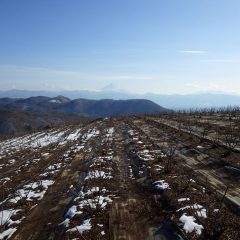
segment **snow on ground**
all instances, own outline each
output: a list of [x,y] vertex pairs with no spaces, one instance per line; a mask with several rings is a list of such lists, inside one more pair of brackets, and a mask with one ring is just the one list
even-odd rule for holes
[[85,195],[89,195],[100,192],[100,191],[104,193],[107,191],[105,187],[101,188],[101,189],[98,187],[92,187],[92,188],[86,191]]
[[180,198],[179,200],[178,198],[178,202],[190,201],[190,198]]
[[131,166],[130,165],[128,166],[129,170],[129,178],[134,179],[135,179],[133,175],[133,171]]
[[3,185],[9,181],[11,181],[11,178],[10,177],[7,177],[0,179],[0,184]]
[[[82,209],[85,207],[90,207],[92,209],[99,209],[97,208],[103,209],[109,204],[107,203],[111,203],[112,201],[112,199],[108,196],[104,196],[98,195],[96,196],[95,196],[91,198],[86,198],[79,202],[78,205],[79,208]],[[77,199],[76,197],[75,201]]]
[[154,159],[154,157],[151,153],[150,155],[150,151],[146,149],[145,149],[141,151],[137,151],[139,152],[137,153],[139,157],[145,161],[155,160]]
[[15,163],[17,161],[14,159],[12,159],[8,161],[8,165],[9,163],[11,165]]
[[[70,141],[75,141],[82,137],[83,142],[80,146],[77,142],[69,148],[58,160],[46,167],[44,171],[38,175],[39,177],[44,176],[44,178],[49,177],[49,174],[54,174],[58,172],[69,163],[72,158],[70,153],[75,153],[81,150],[86,151],[92,151],[92,149],[86,149],[85,145],[88,140],[100,134],[99,130],[92,128],[83,136],[80,128],[73,131],[67,130],[44,132],[37,133],[18,138],[11,139],[0,143],[0,158],[2,159],[7,154],[11,154],[29,148],[40,148],[45,147],[53,143],[63,145]],[[13,193],[8,195],[0,204],[2,209],[0,213],[0,218],[1,226],[4,226],[4,231],[0,233],[0,239],[9,239],[16,230],[22,219],[24,219],[27,212],[38,205],[38,201],[42,199],[46,193],[48,188],[55,182],[49,178],[36,181],[30,181],[24,185],[18,187]],[[109,196],[105,196],[107,189],[97,187],[93,187],[90,189],[86,190],[85,197],[78,202],[78,206],[74,205],[70,208],[67,214],[70,217],[65,219],[65,224],[68,225],[72,216],[81,214],[80,207],[84,207],[87,203],[87,197],[88,195],[90,206],[93,208],[101,207],[103,209],[111,200]],[[111,179],[110,173],[102,171],[93,171],[89,173],[89,177],[97,176],[99,178],[104,178]],[[20,173],[25,167],[29,167],[29,164],[38,163],[42,158],[37,159],[30,159],[24,162],[21,167],[16,169],[16,173]],[[23,208],[20,212],[19,205],[20,201],[28,202],[29,206],[27,210]],[[4,164],[2,164],[2,167],[6,167],[6,165],[13,165],[17,161],[14,159],[10,159]],[[78,226],[79,231],[84,231],[88,229],[83,227],[88,223],[83,221],[83,225]],[[0,183],[3,184],[7,181],[11,181],[10,177],[0,179]],[[52,153],[43,151],[41,155],[44,159]],[[106,134],[111,137],[113,133],[113,129],[109,129]],[[104,160],[110,160],[111,156],[110,155]],[[10,218],[13,217],[18,220],[14,221]],[[94,194],[98,194],[99,196],[93,197]],[[52,150],[56,150],[55,146]]]
[[[159,157],[163,158],[167,156],[161,151],[159,150],[149,150],[145,148],[145,149],[142,150],[137,152],[138,156],[143,160],[145,161],[149,161],[153,160],[157,157]],[[147,146],[142,146],[145,147]]]
[[166,189],[170,189],[169,184],[164,181],[166,180],[158,180],[160,181],[156,181],[153,183],[156,189],[161,189],[162,190]]
[[6,210],[0,211],[0,226],[6,225],[10,225],[14,223],[13,219],[12,221],[11,218],[11,217],[15,215],[20,211],[22,210],[20,209],[15,209],[17,210],[11,209]]
[[50,175],[52,175],[59,172],[63,165],[63,163],[57,163],[53,164],[46,168],[44,173],[43,173],[38,176],[46,177]]
[[99,135],[100,133],[100,131],[95,128],[91,129],[89,129],[88,132],[83,135],[83,140],[87,141],[88,140]]
[[192,233],[193,231],[197,233],[199,236],[202,232],[203,228],[203,226],[196,223],[195,221],[196,219],[192,216],[188,216],[184,213],[181,217],[180,219],[180,223],[181,221],[183,225],[183,229],[187,232],[185,233]]
[[29,135],[23,137],[15,138],[5,141],[1,142],[0,154],[10,153],[18,151],[29,148],[35,148],[48,146],[50,144],[58,142],[64,135],[67,131],[59,131],[61,132],[56,131],[52,131],[47,133],[46,132],[42,132]]
[[93,171],[90,171],[85,179],[85,180],[92,179],[96,178],[109,179],[113,178],[110,173],[107,173],[103,171],[97,170]]
[[74,205],[72,206],[68,209],[68,210],[65,215],[65,217],[70,219],[74,217],[76,215],[82,214],[84,212],[80,211],[77,210],[78,206]]
[[114,131],[115,131],[113,127],[111,128],[106,129],[107,134],[106,135],[107,138],[111,138],[113,135]]
[[14,197],[9,200],[9,202],[13,203],[17,203],[18,201],[22,199],[26,199],[27,201],[40,200],[43,198],[49,186],[53,185],[54,181],[52,180],[40,180],[42,181],[35,182],[28,184],[24,185],[21,189],[19,189],[15,192]]
[[4,231],[1,233],[0,234],[0,239],[9,239],[14,233],[15,231],[16,233],[17,228],[8,228],[8,229]]
[[87,231],[91,230],[92,226],[91,223],[91,219],[91,218],[84,221],[83,222],[81,225],[75,227],[68,230],[68,232],[73,232],[77,231],[81,234],[86,231]]
[[65,139],[68,141],[76,141],[81,135],[81,129],[77,129],[78,130],[74,130],[76,131],[72,133]]
[[132,129],[128,131],[129,135],[132,136],[132,137],[137,135],[137,132],[134,130]]
[[156,171],[162,171],[160,170],[164,169],[164,167],[158,164],[154,165]]
[[60,132],[53,132],[52,134],[48,134],[41,138],[40,138],[35,141],[31,143],[30,142],[30,147],[35,148],[41,147],[41,148],[49,145],[53,143],[55,143],[59,142],[60,139],[62,139],[66,132],[67,131],[62,131]]
[[11,225],[15,224],[20,224],[22,219],[13,221],[11,218],[15,216],[20,212],[23,211],[20,209],[7,209],[9,210],[4,210],[0,212],[0,226],[4,226],[4,231],[0,233],[0,239],[9,239],[17,229],[17,227],[10,227]]
[[[25,211],[22,210],[24,209],[18,209],[19,205],[18,202],[21,200],[29,201],[29,202],[41,200],[45,194],[49,186],[50,186],[55,182],[51,180],[40,180],[42,181],[34,182],[25,185],[21,188],[15,191],[15,193],[7,197],[4,201],[0,203],[2,210],[3,208],[4,210],[0,212],[0,226],[4,226],[5,231],[1,233],[0,234],[0,239],[9,239],[11,236],[17,229],[15,226],[20,224],[21,222],[25,217]],[[11,204],[11,209],[5,209],[3,203],[7,203],[7,205]],[[12,221],[11,217],[18,215],[18,220]],[[11,227],[11,225],[14,225],[14,228]],[[37,204],[33,205],[36,206]]]
[[[112,195],[105,185],[108,181],[112,181],[113,178],[112,173],[113,169],[112,168],[113,151],[110,146],[105,153],[104,151],[104,156],[98,156],[93,158],[89,161],[88,172],[87,172],[83,182],[79,183],[82,184],[76,188],[79,189],[76,191],[78,196],[73,198],[72,204],[69,208],[65,214],[65,220],[59,225],[64,225],[67,230],[66,232],[77,232],[77,231],[81,234],[92,229],[91,220],[95,218],[96,213],[98,214],[105,211],[108,205],[112,203],[112,200],[115,196],[115,191]],[[107,141],[109,147],[112,140],[113,128],[109,128],[104,131],[101,142],[105,144]],[[90,139],[94,136],[98,136],[99,130],[93,129],[82,135],[82,137],[85,141]],[[85,215],[82,224],[76,227],[75,224],[76,219],[81,219],[80,222]],[[106,234],[100,228],[98,233]],[[88,213],[87,218],[86,217],[86,212]]]
[[[74,141],[78,139],[81,135],[81,129],[78,129],[74,131],[66,130],[57,131],[55,130],[47,132],[40,132],[28,135],[22,137],[14,138],[9,140],[3,141],[0,144],[0,155],[3,155],[7,153],[17,152],[18,151],[29,148],[42,148],[54,143],[60,143],[58,144],[62,145],[66,144],[69,141]],[[92,135],[97,134],[97,133],[96,129],[94,132],[91,132]]]
[[196,214],[200,217],[207,218],[206,209],[201,205],[197,204],[193,204],[193,205],[186,206],[177,210],[177,212],[182,211],[188,209],[190,209],[194,210]]
[[71,133],[60,142],[59,145],[63,145],[70,141],[74,141],[78,140],[81,136],[82,134],[81,129],[78,129],[76,130]]

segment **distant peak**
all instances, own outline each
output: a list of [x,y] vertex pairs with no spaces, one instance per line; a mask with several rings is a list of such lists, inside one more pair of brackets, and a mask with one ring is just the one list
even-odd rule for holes
[[50,102],[61,103],[65,103],[71,101],[70,99],[61,95],[60,95],[56,97],[51,99]]

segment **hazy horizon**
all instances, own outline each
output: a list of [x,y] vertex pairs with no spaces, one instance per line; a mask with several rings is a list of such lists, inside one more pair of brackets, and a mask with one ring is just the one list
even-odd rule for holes
[[98,90],[80,89],[71,90],[67,89],[38,89],[12,88],[13,89],[9,88],[11,89],[0,90],[0,92],[12,92],[16,91],[37,92],[48,92],[52,93],[71,92],[83,92],[102,93],[106,92],[112,93],[117,92],[115,93],[120,93],[132,95],[151,95],[164,95],[168,96],[176,95],[180,95],[184,96],[189,95],[203,95],[207,94],[214,95],[227,95],[240,96],[240,93],[229,92],[221,91],[210,91],[212,90],[206,91],[197,91],[189,93],[165,93],[147,92],[139,93],[131,92],[127,90],[121,89],[107,89],[103,88]]

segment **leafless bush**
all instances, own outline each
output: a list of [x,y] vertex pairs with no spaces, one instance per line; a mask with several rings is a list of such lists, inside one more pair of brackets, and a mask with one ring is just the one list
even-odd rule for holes
[[172,144],[167,147],[167,151],[165,152],[166,156],[166,162],[164,168],[164,169],[166,173],[170,173],[172,171],[173,163],[174,158],[177,147],[176,144]]
[[232,123],[226,128],[226,129],[223,134],[223,140],[225,144],[228,148],[231,152],[232,151],[239,145],[240,141],[240,136],[238,131],[239,131],[237,127]]

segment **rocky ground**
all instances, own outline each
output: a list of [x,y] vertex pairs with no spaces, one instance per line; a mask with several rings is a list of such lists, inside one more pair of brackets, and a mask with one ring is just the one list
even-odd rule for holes
[[136,117],[126,117],[100,120],[84,125],[77,125],[54,129],[0,142],[0,208],[0,239],[44,240],[63,239],[69,240],[86,239],[151,240],[164,239],[174,240],[181,239],[240,239],[240,226],[239,209],[240,203],[239,176],[231,171],[227,171],[219,162],[218,152],[224,151],[220,148],[213,150],[208,142],[202,142],[197,139],[161,123],[158,118]]

